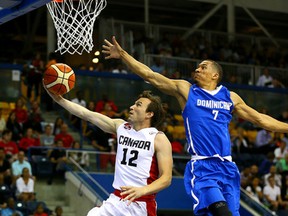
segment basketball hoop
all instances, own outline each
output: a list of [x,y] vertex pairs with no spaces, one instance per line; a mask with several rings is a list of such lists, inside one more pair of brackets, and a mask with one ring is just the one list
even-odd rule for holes
[[107,5],[106,0],[53,0],[46,4],[55,26],[57,33],[57,45],[58,47],[56,51],[61,53],[61,55],[67,52],[71,54],[77,53],[81,55],[83,51],[89,52],[92,51],[93,45],[93,40],[92,35],[95,21],[97,17],[100,13]]

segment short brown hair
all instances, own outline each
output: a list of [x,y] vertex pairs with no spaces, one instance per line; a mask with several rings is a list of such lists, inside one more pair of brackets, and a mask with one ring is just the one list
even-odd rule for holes
[[151,91],[147,90],[145,91],[144,91],[138,96],[138,100],[140,98],[148,98],[151,102],[148,106],[146,112],[153,112],[154,114],[151,120],[151,126],[156,128],[160,126],[164,119],[165,115],[165,111],[164,111],[160,97],[152,94]]

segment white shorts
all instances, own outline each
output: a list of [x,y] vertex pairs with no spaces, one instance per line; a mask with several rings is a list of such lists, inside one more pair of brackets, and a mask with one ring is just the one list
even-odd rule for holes
[[106,201],[103,201],[103,204],[99,207],[95,207],[90,210],[87,215],[88,216],[141,216],[156,215],[155,209],[154,213],[150,214],[149,211],[150,208],[148,207],[146,202],[142,201],[133,202],[129,205],[128,206],[129,201],[125,201],[121,199],[117,196],[112,193]]

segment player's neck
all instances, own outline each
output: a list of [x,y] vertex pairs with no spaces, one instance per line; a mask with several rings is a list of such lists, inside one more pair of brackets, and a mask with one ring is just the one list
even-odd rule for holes
[[144,122],[140,122],[142,123],[134,123],[133,125],[133,129],[137,131],[142,130],[142,129],[151,127],[150,122],[149,124]]

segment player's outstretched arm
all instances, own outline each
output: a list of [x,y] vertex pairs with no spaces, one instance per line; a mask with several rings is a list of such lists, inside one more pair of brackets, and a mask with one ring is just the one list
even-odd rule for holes
[[74,115],[86,121],[88,121],[94,124],[100,128],[104,131],[108,133],[112,133],[115,134],[118,126],[123,122],[125,121],[121,119],[112,119],[104,115],[97,112],[93,112],[80,105],[70,101],[66,99],[59,95],[56,95],[50,92],[46,89],[45,85],[43,85],[48,94],[50,95],[52,99],[69,112]]
[[288,124],[283,122],[279,121],[272,117],[262,113],[260,113],[246,104],[239,95],[234,92],[231,92],[231,98],[234,104],[234,108],[237,115],[245,120],[257,125],[260,127],[270,131],[278,132],[283,133],[288,133]]
[[171,184],[172,176],[172,165],[173,167],[172,151],[171,144],[168,139],[163,132],[159,132],[156,137],[155,140],[155,150],[158,164],[159,174],[159,178],[150,184],[146,186],[142,187],[138,187],[126,186],[121,187],[122,193],[121,191],[121,195],[126,196],[123,200],[128,200],[132,202],[136,199],[142,196],[156,193],[164,189],[170,185]]
[[111,58],[121,59],[129,68],[131,70],[136,74],[143,78],[146,81],[150,83],[159,89],[167,94],[175,96],[177,96],[177,88],[179,84],[179,82],[187,82],[183,80],[179,81],[170,79],[156,72],[152,71],[149,67],[142,63],[138,61],[130,55],[120,46],[115,37],[114,35],[112,38],[112,43],[105,39],[104,41],[105,43],[106,44],[101,47],[103,48],[102,52],[106,55],[105,59],[113,59]]

